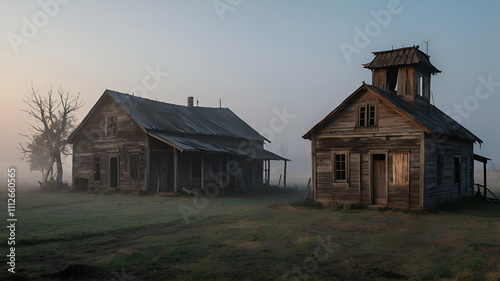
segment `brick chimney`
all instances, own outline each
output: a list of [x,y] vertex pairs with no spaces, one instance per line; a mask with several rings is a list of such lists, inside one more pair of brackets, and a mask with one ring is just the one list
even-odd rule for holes
[[188,108],[192,108],[193,106],[194,101],[194,97],[190,96],[189,98],[188,96]]

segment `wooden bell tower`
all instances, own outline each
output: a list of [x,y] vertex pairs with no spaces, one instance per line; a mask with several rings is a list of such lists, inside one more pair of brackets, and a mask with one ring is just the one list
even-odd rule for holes
[[374,52],[375,57],[370,63],[364,64],[364,67],[372,70],[372,85],[391,92],[395,94],[412,105],[415,106],[415,99],[418,95],[420,101],[421,100],[429,102],[431,93],[430,87],[431,83],[431,74],[436,74],[441,72],[430,63],[430,56],[419,50],[419,45],[416,46],[377,52]]

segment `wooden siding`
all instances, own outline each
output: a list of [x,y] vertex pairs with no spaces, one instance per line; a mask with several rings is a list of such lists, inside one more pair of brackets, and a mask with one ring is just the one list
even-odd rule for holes
[[[462,198],[473,196],[473,186],[474,180],[473,165],[472,161],[473,157],[473,143],[444,136],[431,136],[427,135],[425,139],[426,153],[425,160],[425,207],[427,208],[436,206],[443,203],[456,201]],[[443,155],[444,164],[442,184],[438,185],[437,174],[437,163],[438,153]],[[454,168],[454,160],[456,156],[460,157],[460,185],[455,183]]]
[[[337,203],[341,204],[352,203],[372,204],[372,191],[370,185],[371,177],[370,173],[371,153],[387,153],[386,161],[388,161],[394,151],[404,151],[409,153],[409,182],[407,186],[395,186],[389,180],[388,187],[388,207],[419,209],[420,199],[420,141],[421,131],[418,127],[414,126],[412,121],[396,112],[371,93],[365,92],[341,112],[313,137],[313,181],[315,185],[315,200],[328,204]],[[348,183],[334,182],[332,155],[334,151],[348,151]],[[378,107],[378,126],[372,127],[357,127],[358,106],[375,103]],[[388,168],[388,179],[392,175]]]
[[[76,137],[77,141],[73,144],[73,179],[78,178],[83,178],[88,179],[89,188],[105,188],[109,187],[109,157],[118,157],[119,164],[118,171],[119,176],[118,181],[119,188],[124,189],[144,189],[145,185],[145,176],[144,172],[146,164],[146,151],[147,139],[145,134],[141,129],[133,120],[117,103],[110,99],[108,99],[80,133]],[[130,172],[129,153],[140,153],[140,174],[138,179],[131,179]],[[117,115],[117,134],[114,136],[106,136],[105,131],[105,124],[106,116]],[[94,181],[94,155],[100,155],[101,160],[100,167],[101,181]]]

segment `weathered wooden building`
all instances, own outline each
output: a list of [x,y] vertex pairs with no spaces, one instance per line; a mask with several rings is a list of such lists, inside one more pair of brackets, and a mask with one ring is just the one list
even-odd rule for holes
[[311,140],[314,199],[325,203],[337,203],[341,204],[354,203],[412,209],[427,208],[446,202],[455,201],[474,194],[473,149],[473,142],[483,143],[479,138],[430,103],[431,93],[431,76],[440,72],[431,63],[428,55],[420,51],[418,46],[374,52],[375,58],[364,66],[372,71],[372,85],[364,83],[348,97],[335,109],[302,137]]
[[188,97],[188,105],[184,106],[165,103],[113,91],[106,90],[81,123],[68,138],[69,143],[73,144],[73,179],[74,187],[79,190],[96,189],[114,189],[137,190],[174,194],[182,188],[193,189],[218,188],[235,188],[243,190],[249,190],[264,183],[269,183],[269,164],[271,160],[283,160],[286,174],[286,159],[264,149],[264,144],[267,140],[227,108],[214,108],[194,106],[192,97]]

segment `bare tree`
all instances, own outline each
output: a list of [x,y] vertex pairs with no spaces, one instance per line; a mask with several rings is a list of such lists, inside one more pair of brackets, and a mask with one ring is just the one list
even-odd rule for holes
[[[27,161],[30,162],[30,168],[37,169],[42,172],[44,183],[47,182],[49,173],[54,180],[53,169],[54,163],[56,167],[56,172],[55,177],[56,187],[62,187],[62,181],[63,172],[62,161],[62,155],[69,155],[69,147],[67,144],[67,138],[69,134],[75,126],[76,120],[73,114],[83,106],[79,97],[79,93],[76,97],[61,88],[57,90],[57,95],[53,95],[52,86],[48,91],[47,95],[43,96],[36,90],[32,86],[31,93],[22,99],[28,108],[20,110],[27,113],[35,122],[27,122],[33,134],[24,136],[28,138],[28,143],[26,148],[20,143],[20,148],[23,154],[23,160],[29,154]],[[44,157],[48,157],[44,162]]]

